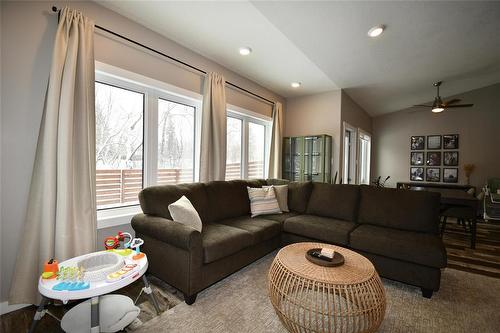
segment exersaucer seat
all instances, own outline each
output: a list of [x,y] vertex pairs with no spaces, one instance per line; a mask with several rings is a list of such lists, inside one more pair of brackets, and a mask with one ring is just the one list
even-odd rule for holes
[[78,261],[77,264],[78,268],[83,269],[84,273],[84,277],[85,281],[90,282],[102,281],[105,280],[107,275],[111,273],[115,272],[121,269],[124,265],[124,260],[122,256],[113,252],[96,252]]
[[[140,310],[129,297],[123,295],[112,294],[99,297],[99,308],[100,332],[117,332],[122,330],[136,319],[140,312]],[[76,333],[86,333],[90,332],[91,326],[91,300],[89,299],[77,305],[65,314],[61,321],[61,327],[65,332]]]

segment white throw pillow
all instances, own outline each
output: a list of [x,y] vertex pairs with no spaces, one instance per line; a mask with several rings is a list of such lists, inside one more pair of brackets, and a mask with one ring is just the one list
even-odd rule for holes
[[251,211],[251,217],[255,217],[259,215],[272,214],[277,214],[281,213],[281,212],[275,193],[274,188],[271,186],[266,188],[253,188],[247,187],[248,192],[250,201]]
[[263,186],[263,188],[274,187],[275,192],[278,203],[281,211],[284,212],[289,212],[288,203],[288,185],[273,185],[271,186]]
[[202,231],[202,225],[201,218],[192,204],[186,196],[183,196],[175,202],[169,205],[168,208],[173,220],[180,223],[192,228],[200,232]]

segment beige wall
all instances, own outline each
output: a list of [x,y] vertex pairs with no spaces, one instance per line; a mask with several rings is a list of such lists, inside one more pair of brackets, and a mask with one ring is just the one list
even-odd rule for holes
[[285,114],[285,136],[297,136],[323,134],[331,135],[333,139],[333,157],[332,178],[339,167],[339,151],[341,115],[340,106],[341,108],[341,91],[337,90],[329,92],[292,98],[287,98],[287,108]]
[[336,172],[342,169],[342,163],[339,162],[342,155],[342,125],[344,121],[355,127],[360,128],[369,133],[372,133],[372,119],[365,110],[358,105],[355,101],[342,90],[336,90],[323,93],[310,95],[287,99],[287,109],[285,115],[285,136],[298,136],[316,134],[327,134],[332,136],[333,140],[333,158],[332,177],[334,177]]
[[374,118],[373,131],[372,176],[382,175],[384,179],[387,175],[391,176],[390,185],[395,186],[396,181],[409,181],[410,136],[415,135],[448,134],[459,133],[459,183],[465,183],[466,179],[462,168],[464,164],[471,163],[476,164],[476,169],[471,177],[471,184],[479,188],[484,185],[488,177],[500,177],[500,83],[491,86],[460,94],[452,97],[462,98],[464,103],[474,103],[473,108],[464,108],[450,109],[438,114],[434,114],[429,110],[412,108]]
[[354,127],[359,128],[369,133],[372,133],[372,117],[360,106],[344,91],[342,89],[341,96],[341,119],[342,123],[345,121]]
[[[1,108],[1,151],[1,249],[0,302],[6,300],[25,215],[30,181],[45,92],[50,68],[53,43],[57,22],[56,15],[50,11],[52,4],[62,8],[64,3],[56,1],[52,2],[9,2],[1,1],[1,8]],[[229,81],[273,100],[284,102],[283,98],[247,79],[115,13],[92,2],[70,2],[71,7],[82,10],[98,24],[142,42],[147,45],[208,71],[216,71],[222,73]],[[98,33],[95,38],[95,50],[96,60],[127,69],[196,92],[201,92],[202,77],[164,59]],[[229,103],[267,115],[271,115],[271,106],[229,88],[227,94]],[[115,230],[100,230],[100,236]]]

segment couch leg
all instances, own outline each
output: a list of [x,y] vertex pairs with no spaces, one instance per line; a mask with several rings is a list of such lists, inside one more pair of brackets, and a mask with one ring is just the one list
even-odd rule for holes
[[423,297],[426,298],[430,299],[431,298],[433,294],[433,290],[424,288],[421,288],[422,294]]
[[195,302],[197,295],[198,294],[190,295],[184,294],[184,299],[186,304],[191,305]]

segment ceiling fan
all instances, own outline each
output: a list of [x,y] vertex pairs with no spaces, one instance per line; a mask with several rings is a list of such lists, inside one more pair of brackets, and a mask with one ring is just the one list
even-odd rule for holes
[[441,86],[442,82],[443,81],[438,81],[433,84],[437,89],[437,94],[432,105],[413,105],[416,107],[424,107],[431,108],[431,111],[435,113],[439,113],[449,108],[454,108],[471,107],[474,105],[472,104],[455,104],[461,101],[461,99],[452,99],[448,101],[444,102],[442,100],[439,94],[439,87]]

